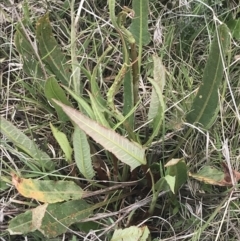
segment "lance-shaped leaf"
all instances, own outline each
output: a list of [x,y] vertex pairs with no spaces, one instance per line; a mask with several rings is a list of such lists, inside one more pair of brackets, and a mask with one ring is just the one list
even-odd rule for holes
[[[133,6],[134,15],[131,26],[130,27],[130,31],[132,34],[138,45],[138,62],[139,72],[140,70],[142,58],[143,46],[148,44],[150,40],[150,35],[148,29],[148,10],[149,0],[133,0],[132,6]],[[132,51],[134,46],[132,46]]]
[[78,111],[70,107],[65,105],[58,101],[54,100],[65,112],[72,120],[76,124],[87,134],[92,137],[95,141],[99,143],[107,150],[113,153],[118,159],[127,164],[131,167],[131,170],[135,169],[138,166],[146,164],[145,153],[144,148],[137,143],[131,142],[126,138],[121,136],[117,133],[111,129],[104,127],[96,122],[88,118]]
[[91,213],[92,215],[93,210],[90,205],[83,200],[74,200],[63,203],[46,204],[39,206],[36,208],[19,215],[12,219],[9,224],[8,230],[11,235],[22,234],[26,234],[33,231],[37,230],[41,232],[45,237],[52,238],[62,234],[66,232],[68,227],[73,224],[80,221],[84,218],[87,218]]
[[72,199],[81,199],[84,191],[76,184],[72,181],[61,181],[43,180],[27,179],[21,178],[14,174],[12,176],[12,182],[20,194],[28,198],[32,198],[42,202],[49,203],[53,203],[60,202]]
[[60,131],[50,123],[50,127],[54,136],[61,148],[65,155],[67,161],[70,163],[72,162],[72,149],[66,135],[64,135],[66,134]]
[[18,23],[16,27],[15,40],[15,45],[18,51],[21,55],[23,59],[23,69],[25,73],[29,76],[33,76],[39,78],[39,79],[43,79],[45,78],[45,74],[38,60],[37,59],[36,52],[34,52],[38,50],[33,49],[33,46],[29,42],[27,37],[20,24]]
[[150,78],[148,78],[152,85],[155,90],[156,98],[158,99],[158,103],[156,103],[158,106],[158,110],[156,113],[156,115],[153,120],[153,131],[147,142],[143,145],[147,146],[150,142],[151,143],[153,139],[159,132],[161,126],[164,119],[164,115],[165,105],[162,93],[162,89],[160,88],[159,83],[156,82]]
[[148,0],[133,0],[133,4],[132,4],[134,12],[135,12],[132,22],[131,27],[130,25],[130,30],[138,44],[141,46],[148,44],[150,40],[150,35],[148,29]]
[[76,164],[79,170],[83,176],[87,179],[92,179],[94,175],[94,171],[93,169],[91,157],[90,148],[85,132],[83,131],[76,125],[74,129],[73,138],[74,155]]
[[26,153],[33,158],[36,162],[35,164],[40,167],[49,170],[53,170],[55,165],[54,164],[51,160],[51,159],[46,153],[42,151],[38,148],[36,143],[33,141],[21,131],[17,128],[10,122],[1,116],[0,117],[0,132],[4,135],[15,145]]
[[[159,88],[159,90],[162,94],[165,84],[165,68],[163,64],[162,63],[161,58],[155,55],[153,55],[153,80]],[[150,120],[154,118],[158,113],[160,111],[162,111],[158,109],[162,107],[161,106],[159,99],[159,95],[157,93],[155,88],[153,86],[152,90],[150,104],[148,115],[148,120]]]
[[38,21],[36,25],[36,35],[39,45],[39,52],[42,59],[46,66],[56,77],[59,80],[64,84],[68,86],[70,79],[71,68],[70,67],[63,52],[60,49],[57,42],[54,37],[52,32],[52,28],[49,19],[49,14],[47,14],[38,20]]
[[201,124],[206,130],[211,127],[215,120],[219,110],[218,97],[218,90],[221,84],[221,81],[223,77],[223,61],[221,55],[222,52],[224,57],[229,45],[229,35],[227,25],[223,24],[218,28],[218,32],[215,35],[211,46],[209,56],[204,70],[202,83],[196,96],[194,100],[191,108],[191,112],[186,117],[187,121],[192,124],[197,123]]

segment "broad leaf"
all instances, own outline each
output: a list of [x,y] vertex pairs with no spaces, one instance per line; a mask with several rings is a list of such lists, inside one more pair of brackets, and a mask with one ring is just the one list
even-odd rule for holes
[[91,157],[90,148],[85,132],[81,130],[78,126],[75,126],[74,128],[73,139],[74,155],[76,164],[79,170],[83,176],[87,179],[92,179],[94,175],[94,171],[93,169]]
[[71,73],[71,69],[67,61],[65,56],[62,52],[57,42],[54,37],[52,32],[52,28],[49,19],[49,14],[45,15],[39,19],[36,25],[36,37],[38,41],[39,45],[39,52],[42,59],[46,66],[56,77],[59,80],[65,85],[68,86],[70,79]]
[[14,174],[12,176],[12,182],[20,194],[28,198],[32,198],[45,203],[53,203],[60,202],[72,199],[81,199],[83,194],[83,190],[76,184],[72,181],[61,181],[43,180],[27,179],[21,178]]
[[26,234],[33,231],[37,230],[41,232],[45,237],[52,238],[62,234],[66,232],[68,227],[73,224],[80,221],[84,218],[86,218],[91,214],[93,210],[90,205],[83,200],[74,200],[63,203],[49,204],[40,205],[36,208],[19,215],[12,219],[9,224],[8,230],[11,235],[18,234]]
[[[231,178],[230,171],[227,165],[223,162],[222,164],[223,170],[216,169],[215,167],[209,166],[205,166],[197,173],[189,173],[189,176],[200,181],[204,182],[208,184],[222,186],[232,186],[233,184]],[[233,178],[237,181],[239,181],[240,179],[240,172],[236,171],[237,170],[232,170]]]
[[164,178],[166,182],[169,186],[171,191],[174,193],[175,193],[175,189],[176,177],[174,176],[166,175]]
[[129,228],[115,230],[113,235],[111,241],[147,241],[148,239],[149,234],[150,234],[149,230],[147,226],[140,227],[134,226],[130,226],[132,227],[127,227]]
[[72,120],[76,124],[87,134],[93,138],[93,139],[99,143],[107,150],[111,152],[120,160],[130,166],[132,170],[141,165],[146,164],[145,151],[143,147],[138,144],[134,142],[130,142],[129,140],[110,129],[107,128],[88,118],[78,111],[55,100],[54,100],[58,105],[62,107],[65,112]]
[[215,185],[219,185],[220,182],[224,179],[224,175],[223,171],[221,171],[211,166],[205,166],[197,173],[189,173],[189,177],[190,176],[193,178],[206,183],[209,184]]
[[0,117],[0,132],[4,135],[15,145],[26,153],[33,158],[36,162],[35,164],[41,168],[43,168],[49,170],[53,170],[55,165],[54,164],[51,160],[51,158],[44,152],[39,149],[38,150],[37,144],[26,136],[23,132],[18,129],[10,122],[1,116]]
[[227,22],[227,24],[230,30],[231,30],[232,36],[238,40],[240,39],[240,20],[239,18],[237,19],[231,19],[231,20]]
[[61,148],[65,155],[67,161],[70,163],[72,162],[72,149],[66,135],[62,132],[60,131],[50,123],[50,125],[52,132],[54,136]]
[[229,46],[229,32],[227,26],[223,23],[218,29],[218,34],[216,33],[212,42],[208,59],[204,70],[202,83],[196,96],[194,100],[191,108],[191,112],[186,116],[188,123],[194,124],[198,123],[202,125],[206,129],[210,128],[214,122],[218,113],[219,109],[219,105],[218,90],[220,88],[223,75],[223,63],[221,53],[222,52],[224,56]]
[[187,181],[188,175],[187,167],[185,161],[181,159],[172,159],[172,160],[165,164],[166,170],[167,168],[166,172],[167,174],[173,177],[175,177],[174,193],[176,193],[183,184]]

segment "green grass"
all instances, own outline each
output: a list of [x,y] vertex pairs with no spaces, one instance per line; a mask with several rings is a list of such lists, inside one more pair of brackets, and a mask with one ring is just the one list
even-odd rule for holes
[[[226,162],[230,169],[239,170],[240,142],[240,88],[239,69],[240,39],[231,39],[231,45],[223,58],[225,71],[219,92],[219,112],[212,127],[207,129],[196,124],[192,128],[191,134],[186,138],[189,125],[185,121],[202,80],[204,69],[208,59],[211,43],[219,21],[227,23],[230,18],[236,18],[240,15],[238,4],[234,1],[178,1],[170,4],[165,1],[149,0],[148,29],[152,39],[147,45],[143,45],[142,50],[138,99],[133,106],[130,89],[123,88],[123,81],[116,91],[113,104],[107,101],[108,92],[117,75],[130,81],[135,77],[129,64],[123,65],[132,58],[123,54],[123,42],[120,35],[113,26],[109,16],[108,1],[77,1],[73,4],[67,1],[56,4],[55,1],[38,1],[26,0],[13,7],[8,0],[0,4],[0,81],[1,93],[0,114],[35,143],[35,147],[47,154],[55,165],[54,169],[49,169],[22,148],[20,144],[1,133],[0,180],[0,239],[5,240],[111,240],[114,230],[139,225],[146,225],[151,233],[149,240],[239,240],[239,208],[238,187],[210,185],[190,177],[183,184],[179,178],[188,172],[197,173],[203,166],[211,166],[223,172],[221,162]],[[31,178],[40,182],[52,180],[57,181],[71,181],[77,186],[90,194],[83,201],[91,210],[91,215],[81,218],[67,227],[63,234],[48,239],[39,231],[30,232],[23,235],[10,235],[7,229],[10,221],[15,217],[42,204],[35,198],[27,198],[20,194],[11,181],[13,173],[25,179]],[[17,23],[21,19],[24,26],[24,31],[31,41],[36,41],[35,26],[46,11],[50,11],[49,17],[53,32],[53,36],[66,60],[62,66],[69,81],[67,84],[44,62],[51,52],[44,56],[39,51],[33,50],[40,56],[46,76],[42,77],[33,69],[30,75],[23,66],[24,59],[14,43]],[[53,75],[73,108],[106,127],[105,132],[112,129],[123,137],[117,151],[107,147],[94,134],[86,135],[81,131],[81,140],[74,141],[73,132],[81,129],[70,121],[64,121],[63,113],[53,107],[53,102],[46,97],[45,85],[47,78]],[[161,97],[165,107],[160,105],[158,112],[164,110],[162,117],[157,115],[155,123],[147,121],[152,88],[149,78],[154,78],[153,54],[160,57],[166,70],[166,83]],[[138,167],[131,172],[129,162],[123,157],[127,144],[123,142],[130,139],[132,143],[138,143],[139,152],[155,130],[157,134],[145,148],[146,158],[146,165],[141,165],[131,159]],[[66,160],[64,151],[60,147],[51,130],[50,123],[65,135],[75,154],[77,146],[83,146],[83,151],[76,156],[72,154],[72,160]],[[174,158],[181,158],[185,161],[188,171],[176,164],[168,168],[164,166],[175,150]],[[177,178],[173,183],[180,186],[173,195],[165,178],[172,171]],[[116,16],[124,6],[131,8],[132,1],[118,0],[115,9]],[[160,33],[158,41],[153,39],[157,23]],[[76,25],[70,20],[76,18],[78,10],[81,13]],[[132,20],[127,16],[125,27],[129,27]],[[109,138],[114,146],[116,136]],[[108,53],[104,52],[108,46],[113,47]],[[124,106],[126,98],[132,105]],[[90,167],[94,170],[95,176],[91,177]],[[125,116],[121,115],[126,109],[130,112]],[[95,132],[100,131],[100,127],[96,127]],[[122,156],[117,155],[121,148]],[[60,102],[64,98],[58,95]],[[54,204],[60,209],[59,203]],[[69,88],[72,92],[68,91],[64,86]],[[69,200],[62,200],[67,204]],[[229,155],[225,154],[228,149]]]

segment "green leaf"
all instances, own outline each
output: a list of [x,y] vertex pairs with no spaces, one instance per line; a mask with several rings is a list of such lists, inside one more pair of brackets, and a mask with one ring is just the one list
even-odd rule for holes
[[70,81],[71,71],[70,65],[68,64],[65,56],[58,45],[58,44],[54,37],[52,32],[52,28],[49,19],[49,14],[45,14],[44,16],[39,19],[36,25],[36,37],[38,41],[39,45],[39,52],[42,59],[46,66],[56,77],[59,80],[65,85],[68,86]]
[[91,101],[91,105],[95,115],[95,119],[93,120],[95,120],[100,124],[101,124],[106,127],[110,127],[110,126],[104,115],[104,111],[100,109],[102,108],[101,107],[100,105],[97,101],[95,97],[89,92],[88,93]]
[[150,35],[148,29],[148,19],[149,1],[147,0],[133,0],[132,6],[135,13],[133,18],[132,23],[130,27],[130,31],[133,35],[135,39],[140,46],[147,45],[150,41]]
[[130,226],[132,227],[127,227],[129,228],[115,230],[113,235],[111,241],[147,241],[148,237],[150,233],[148,227],[146,226],[140,227],[134,226]]
[[65,112],[72,120],[76,124],[87,134],[92,137],[95,141],[99,143],[107,150],[111,152],[120,160],[130,166],[132,170],[138,166],[146,164],[145,151],[143,147],[134,142],[130,142],[129,140],[124,137],[120,136],[119,134],[112,130],[102,126],[101,125],[85,116],[78,111],[61,103],[58,101],[54,100],[58,105],[62,107]]
[[150,41],[150,35],[148,29],[148,20],[149,0],[133,0],[132,6],[135,13],[130,27],[130,31],[132,34],[138,45],[138,52],[139,52],[138,57],[138,61],[139,73],[140,71],[142,58],[143,46],[148,44]]
[[95,116],[92,109],[89,105],[85,100],[85,99],[75,94],[72,90],[65,86],[62,87],[77,101],[80,106],[81,109],[83,113],[87,115],[89,118],[94,119],[95,119]]
[[10,187],[5,181],[1,180],[1,176],[0,178],[0,192],[2,192],[10,188]]
[[187,180],[188,176],[188,172],[186,164],[184,160],[182,159],[172,159],[172,160],[165,164],[166,169],[167,167],[166,173],[171,176],[173,176],[175,177],[175,181],[174,192],[175,194],[179,189]]
[[72,162],[72,149],[70,145],[66,135],[62,132],[60,131],[50,123],[50,125],[52,132],[54,136],[61,148],[65,155],[67,161],[70,163]]
[[90,147],[87,138],[86,134],[77,126],[74,127],[73,139],[74,155],[76,164],[79,170],[83,176],[87,179],[92,179],[95,174],[92,166],[92,162],[91,158]]
[[175,186],[176,180],[175,176],[166,175],[165,177],[164,177],[166,181],[169,186],[171,191],[174,193],[175,193]]
[[236,19],[231,19],[228,23],[227,21],[227,25],[231,31],[233,37],[237,39],[238,40],[240,40],[240,19],[234,20]]
[[20,234],[26,234],[33,231],[37,230],[41,232],[45,237],[52,238],[62,234],[66,232],[69,226],[86,218],[91,214],[93,210],[89,207],[92,207],[83,200],[74,200],[63,203],[49,204],[45,204],[17,216],[10,221],[9,224],[8,230],[11,235]]
[[112,48],[110,45],[107,48],[99,58],[96,65],[93,70],[91,77],[90,83],[91,89],[91,93],[94,93],[95,97],[97,100],[101,105],[105,105],[106,101],[104,99],[102,95],[99,87],[97,81],[97,73],[99,68],[101,64],[104,60],[107,55]]
[[164,119],[165,104],[164,101],[162,93],[162,89],[160,88],[159,83],[155,82],[155,80],[148,78],[152,85],[155,90],[156,97],[158,100],[157,104],[158,106],[158,110],[156,113],[156,115],[153,120],[153,131],[147,142],[143,145],[146,146],[151,143],[154,138],[159,132],[161,126]]
[[159,192],[162,191],[169,191],[170,188],[165,178],[166,177],[162,177],[155,183],[155,187],[154,191],[157,192],[157,196]]
[[36,56],[35,50],[34,50],[20,24],[19,22],[16,26],[15,41],[15,45],[18,51],[23,59],[23,69],[25,73],[29,76],[32,76],[43,80],[45,79],[45,75]]
[[61,181],[43,180],[29,179],[21,178],[16,175],[12,174],[12,182],[22,196],[35,199],[41,202],[48,203],[53,203],[71,200],[71,199],[75,200],[76,199],[81,199],[84,192],[79,186],[72,181]]
[[202,83],[196,96],[191,107],[192,111],[188,114],[186,118],[189,123],[194,124],[198,123],[202,125],[205,129],[209,129],[211,127],[215,120],[219,110],[218,97],[218,91],[221,85],[221,81],[223,77],[223,63],[221,57],[221,51],[224,57],[229,45],[229,32],[227,26],[223,23],[218,29],[218,34],[216,33],[212,42],[208,59],[204,70]]
[[[153,78],[155,83],[159,86],[159,90],[162,94],[165,84],[165,68],[162,63],[161,58],[155,55],[153,55]],[[158,112],[159,112],[159,108],[161,108],[161,105],[159,100],[159,96],[156,91],[155,88],[152,88],[152,90],[150,104],[148,115],[148,120],[150,120],[157,116]]]
[[18,129],[10,122],[1,116],[0,117],[0,129],[1,133],[7,137],[11,142],[26,153],[33,158],[36,162],[35,164],[40,167],[49,170],[53,170],[55,166],[50,157],[44,152],[39,149],[38,148],[35,142],[30,139],[22,132]]
[[[125,75],[124,78],[124,88],[123,99],[124,103],[123,104],[123,115],[126,116],[131,112],[134,107],[134,97],[133,84],[132,71],[130,70],[128,70]],[[133,130],[134,124],[134,114],[133,114],[129,116],[127,120],[129,124],[129,125]],[[137,84],[139,84],[138,82]]]
[[63,112],[61,108],[52,101],[52,98],[56,99],[67,105],[71,106],[71,104],[68,100],[63,90],[59,85],[57,81],[54,77],[49,77],[51,78],[48,78],[45,84],[45,89],[44,91],[47,98],[52,104],[55,108],[58,115],[59,120],[64,122],[69,121],[69,117]]

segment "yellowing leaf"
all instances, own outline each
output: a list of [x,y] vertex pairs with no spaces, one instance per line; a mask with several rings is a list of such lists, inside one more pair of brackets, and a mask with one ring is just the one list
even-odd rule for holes
[[77,185],[74,182],[70,181],[62,181],[42,180],[26,179],[18,177],[17,175],[13,174],[12,177],[12,181],[13,185],[17,188],[18,192],[25,197],[35,199],[41,202],[48,203],[53,203],[60,202],[72,199],[81,199],[84,191]]
[[176,158],[175,160],[174,158],[172,159],[165,164],[164,166],[167,167],[175,165],[179,163],[182,159]]
[[140,227],[132,226],[128,228],[115,230],[113,235],[111,241],[146,241],[148,237],[150,232],[149,231],[149,230],[147,226]]
[[219,171],[219,170],[213,167],[209,166],[205,166],[197,173],[189,173],[189,177],[190,176],[195,179],[206,183],[209,184],[222,186],[226,186],[222,184],[221,181],[224,180],[224,175],[223,171]]
[[[197,173],[191,174],[193,173],[189,173],[189,176],[193,177],[193,178],[206,183],[214,185],[225,186],[232,186],[233,184],[231,178],[229,167],[227,166],[225,162],[222,162],[222,165],[223,171],[221,171],[215,168],[210,166],[206,166],[204,167]],[[238,182],[240,179],[240,174],[238,171],[234,170],[232,170],[232,175],[234,179]]]

